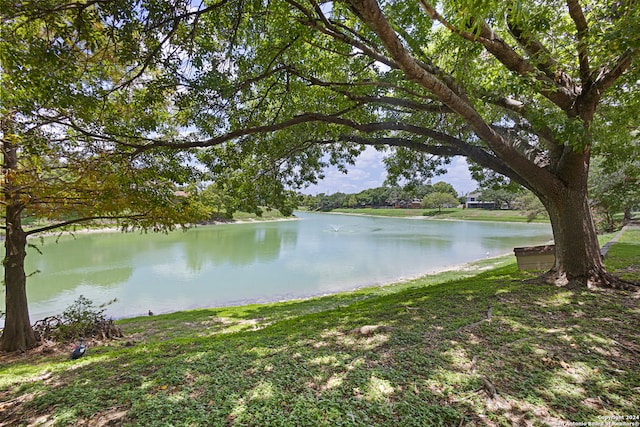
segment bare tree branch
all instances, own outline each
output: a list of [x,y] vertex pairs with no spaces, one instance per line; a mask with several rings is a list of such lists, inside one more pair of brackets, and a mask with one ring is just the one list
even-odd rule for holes
[[531,34],[526,32],[522,29],[507,15],[507,24],[510,32],[516,40],[531,57],[537,68],[545,74],[549,79],[553,80],[555,76],[555,72],[558,68],[558,64],[544,45]]
[[[537,135],[543,142],[548,150],[552,159],[556,159],[560,157],[562,150],[562,143],[557,140],[556,136],[549,126],[537,124],[537,126],[533,125],[527,112],[525,104],[519,101],[504,97],[487,96],[485,99],[492,104],[503,108],[514,113],[516,117],[525,119],[530,126],[526,129],[531,133]],[[519,122],[519,126],[523,126],[523,124]]]
[[103,216],[85,217],[66,221],[50,225],[29,230],[24,233],[28,236],[39,233],[53,230],[61,228],[66,226],[89,221],[95,220],[112,219],[110,220],[121,219],[142,219],[146,217],[144,214],[137,214],[135,215],[113,216]]
[[[357,82],[327,82],[309,75],[305,75],[300,72],[293,66],[286,66],[287,70],[300,78],[308,81],[312,84],[318,86],[332,88],[337,92],[354,101],[367,102],[397,106],[420,111],[440,113],[452,112],[449,108],[429,97],[411,90],[407,88],[389,83],[370,80]],[[421,103],[402,98],[383,96],[378,97],[362,95],[356,95],[347,90],[341,88],[352,88],[357,86],[369,86],[382,87],[391,89],[395,92],[404,92],[411,96],[432,101],[432,103]]]
[[[320,8],[316,8],[316,12],[320,13],[318,18],[313,12],[294,0],[287,0],[287,2],[300,11],[306,16],[307,20],[300,22],[346,44],[350,45],[359,50],[369,57],[393,69],[398,69],[397,64],[375,49],[370,46],[374,43],[366,43],[360,40],[367,40],[363,37],[355,38],[346,34],[324,16]],[[353,29],[348,30],[353,34]]]
[[443,16],[439,14],[435,8],[428,4],[426,0],[420,0],[420,3],[431,18],[441,23],[451,31],[469,41],[475,43],[479,43],[508,69],[522,76],[532,75],[543,84],[543,88],[539,92],[544,96],[569,114],[577,115],[574,111],[575,100],[576,96],[575,92],[572,88],[570,89],[558,79],[553,78],[538,70],[521,56],[501,38],[485,23],[481,23],[481,30],[479,36],[475,34],[460,29],[454,26],[446,20]]
[[567,0],[567,4],[570,16],[574,22],[577,32],[578,54],[580,73],[583,86],[591,86],[591,75],[589,63],[588,44],[586,39],[588,34],[588,24],[578,0]]
[[[455,156],[464,156],[472,160],[483,167],[491,169],[513,180],[528,188],[530,186],[503,161],[484,150],[480,147],[467,144],[462,141],[456,145],[436,145],[413,139],[397,137],[377,138],[369,138],[353,135],[342,135],[338,140],[344,142],[353,142],[359,144],[373,146],[380,146],[401,147],[438,156],[450,157]],[[337,141],[324,141],[325,144],[331,144]],[[451,137],[447,136],[446,140],[451,142]]]

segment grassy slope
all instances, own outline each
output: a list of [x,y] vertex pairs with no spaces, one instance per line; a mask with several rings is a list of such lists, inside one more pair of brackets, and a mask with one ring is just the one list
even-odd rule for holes
[[[499,265],[479,274],[450,272],[436,278],[428,277],[390,287],[369,289],[315,299],[274,304],[193,311],[121,321],[128,340],[90,348],[83,360],[66,361],[68,351],[45,354],[45,348],[25,356],[5,356],[0,359],[0,425],[220,425],[292,426],[341,425],[424,426],[435,425],[549,425],[558,421],[597,422],[608,416],[638,415],[640,404],[640,330],[640,310],[637,295],[606,291],[574,291],[522,283],[530,275],[516,271],[513,260],[500,260]],[[640,280],[640,229],[628,230],[610,251],[607,263],[635,280]],[[369,324],[381,327],[364,335],[358,328]]]
[[[499,210],[467,209],[453,208],[440,210],[434,209],[412,209],[374,208],[352,209],[340,208],[330,211],[336,213],[343,213],[382,216],[403,217],[424,217],[430,219],[480,220],[491,221],[527,222],[527,217],[523,212],[511,210]],[[541,217],[534,220],[533,222],[547,222],[549,220]]]

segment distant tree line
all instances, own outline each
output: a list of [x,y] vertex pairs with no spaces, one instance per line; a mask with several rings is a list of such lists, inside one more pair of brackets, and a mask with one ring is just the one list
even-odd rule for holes
[[460,199],[458,193],[452,185],[445,182],[402,187],[398,186],[384,186],[365,190],[358,193],[349,194],[340,192],[329,194],[321,193],[317,195],[302,195],[300,203],[312,210],[323,211],[328,211],[339,208],[392,207],[401,208],[418,208],[425,207],[425,198],[427,202],[437,194],[441,195],[439,198],[448,202],[452,207],[464,202],[464,198]]
[[[402,187],[397,185],[388,185],[364,190],[357,193],[348,193],[338,192],[330,194],[306,195],[290,191],[284,195],[280,210],[282,214],[289,215],[299,206],[304,206],[311,210],[322,211],[329,211],[340,208],[422,208],[435,209],[450,208],[465,204],[467,196],[459,194],[451,184],[441,181],[433,184],[410,185]],[[623,167],[612,170],[612,161],[606,163],[600,158],[596,158],[591,169],[589,190],[590,204],[599,230],[611,231],[619,225],[619,217],[623,214],[623,222],[629,220],[640,205],[640,195],[635,189],[638,173],[638,162],[634,160],[627,160]],[[206,183],[198,182],[179,188],[203,214],[201,222],[225,220],[231,219],[236,211],[255,211],[260,213],[261,209],[271,209],[268,201],[260,198],[248,197],[240,191],[242,186],[230,187],[221,183]],[[479,187],[475,192],[478,200],[496,209],[522,210],[530,220],[548,216],[544,206],[532,192],[517,184],[506,180],[486,180],[478,179]]]

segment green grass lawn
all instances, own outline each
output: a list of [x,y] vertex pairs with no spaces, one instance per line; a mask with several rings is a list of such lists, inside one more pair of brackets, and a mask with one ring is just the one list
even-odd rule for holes
[[[465,220],[497,221],[508,222],[527,222],[526,213],[520,211],[510,210],[460,209],[462,208],[448,208],[440,210],[436,209],[404,209],[382,208],[362,208],[355,209],[340,208],[330,211],[336,213],[342,213],[368,215],[398,217],[423,217],[426,219],[442,219]],[[532,222],[548,222],[548,219],[540,217]]]
[[617,243],[613,245],[607,255],[606,262],[607,267],[617,272],[620,277],[630,280],[634,280],[640,282],[640,228],[636,228],[627,229],[621,236]]
[[[569,290],[524,282],[533,275],[518,271],[512,256],[480,262],[468,268],[396,284],[317,298],[273,304],[190,311],[119,321],[127,337],[119,341],[92,343],[85,357],[75,361],[66,360],[71,348],[42,347],[27,354],[0,355],[0,425],[269,426],[472,426],[551,425],[563,422],[601,423],[612,417],[640,415],[640,306],[637,294],[603,290]],[[640,229],[628,230],[611,249],[606,262],[610,269],[640,281]]]

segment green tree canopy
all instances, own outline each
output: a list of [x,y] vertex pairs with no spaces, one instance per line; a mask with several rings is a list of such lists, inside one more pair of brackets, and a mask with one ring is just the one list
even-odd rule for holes
[[[15,172],[26,151],[16,145],[46,139],[54,149],[50,165],[66,161],[56,150],[70,142],[78,152],[89,150],[97,164],[91,170],[107,170],[113,159],[115,177],[137,176],[137,169],[167,173],[184,161],[180,156],[197,147],[209,149],[193,152],[212,173],[214,182],[235,189],[248,206],[257,209],[259,200],[284,205],[290,190],[318,180],[327,165],[334,164],[345,170],[368,144],[387,153],[388,179],[421,184],[443,168],[452,156],[465,156],[480,169],[505,177],[532,191],[548,210],[556,243],[556,263],[545,278],[558,284],[631,286],[609,276],[603,267],[587,196],[587,179],[592,152],[604,154],[625,151],[626,143],[618,124],[638,117],[640,69],[636,64],[640,39],[640,10],[634,2],[576,1],[405,1],[348,0],[336,2],[297,1],[213,0],[198,2],[150,0],[83,2],[2,0],[2,19],[3,141],[5,153],[5,204],[17,208],[6,218],[13,225],[26,199]],[[44,146],[33,145],[35,157],[43,157]]]
[[615,228],[614,215],[622,212],[625,220],[630,219],[632,210],[640,205],[640,193],[638,189],[638,182],[640,178],[640,161],[631,158],[618,162],[612,159],[597,157],[593,163],[589,179],[589,196],[596,208],[600,210],[604,217],[604,229],[611,231]]
[[454,207],[458,205],[458,200],[455,196],[448,192],[434,192],[425,196],[422,201],[422,206],[428,208],[437,208],[439,212],[443,208],[450,207]]
[[[230,3],[202,16],[202,25],[194,28],[192,61],[208,65],[192,78],[180,104],[192,124],[204,131],[198,144],[213,147],[207,154],[211,168],[239,165],[237,159],[252,163],[250,179],[258,172],[282,183],[282,189],[316,181],[327,164],[334,163],[346,168],[367,144],[389,153],[386,160],[390,181],[423,182],[443,167],[452,155],[466,156],[481,171],[502,176],[532,191],[548,210],[556,242],[556,264],[545,278],[559,284],[620,285],[604,271],[587,196],[587,179],[591,154],[596,147],[606,152],[617,148],[601,137],[620,131],[606,114],[612,109],[621,110],[620,118],[637,117],[638,67],[633,67],[640,43],[640,12],[633,2],[620,3],[563,1],[465,2],[454,1],[378,2],[374,0],[353,0],[327,3],[283,1]],[[224,58],[212,54],[211,40],[225,52]]]
[[[177,127],[173,120],[171,97],[166,97],[174,88],[141,83],[161,75],[165,78],[171,75],[169,64],[133,63],[140,39],[126,36],[140,31],[126,27],[132,13],[124,3],[119,10],[112,3],[28,2],[2,2],[2,29],[0,41],[0,81],[2,89],[0,111],[0,136],[2,140],[2,212],[5,234],[4,280],[6,292],[6,320],[0,343],[1,350],[27,349],[35,344],[27,307],[24,263],[28,236],[78,223],[99,220],[113,220],[124,229],[136,228],[158,230],[172,229],[176,224],[187,224],[202,217],[202,208],[190,198],[176,195],[176,186],[196,179],[198,172],[187,165],[192,153],[163,148],[153,151],[141,151],[138,146],[149,138],[168,140],[176,136]],[[129,18],[118,20],[120,12]],[[29,221],[29,228],[22,227],[25,221]]]
[[480,199],[485,202],[494,202],[499,210],[502,206],[506,206],[507,209],[511,209],[513,203],[523,192],[522,187],[518,188],[511,188],[511,186],[503,186],[499,187],[493,187],[482,189]]

